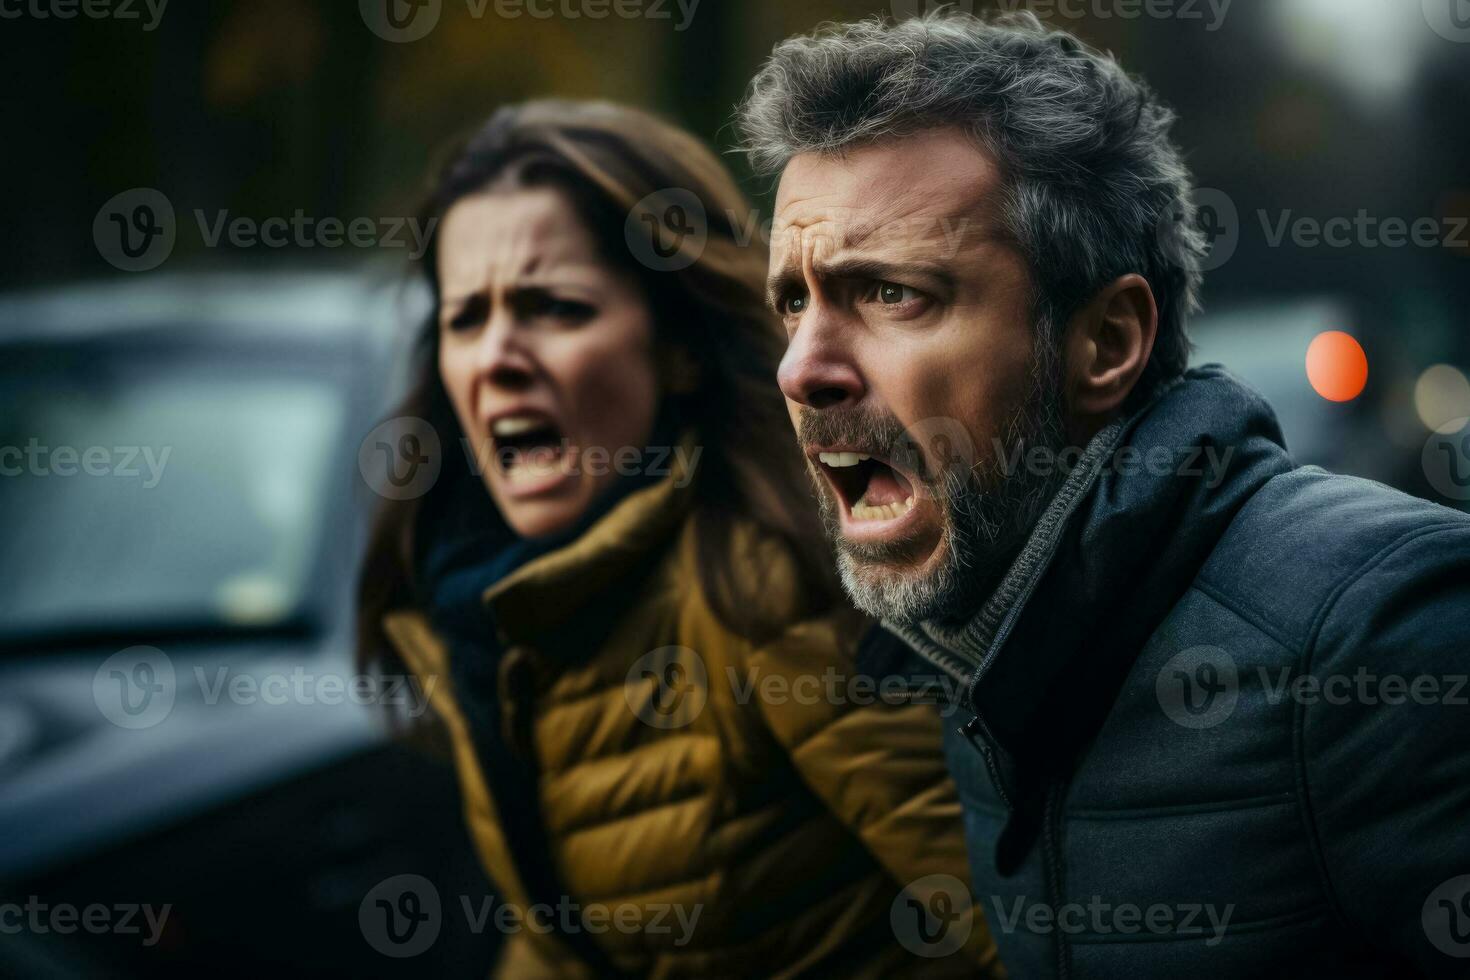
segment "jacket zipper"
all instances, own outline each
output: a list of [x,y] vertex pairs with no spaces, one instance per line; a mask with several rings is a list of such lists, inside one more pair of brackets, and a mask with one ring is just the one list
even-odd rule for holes
[[986,766],[997,794],[1008,810],[1014,812],[1015,808],[1011,795],[1008,781],[1002,773],[996,760],[989,733],[980,716],[976,714],[960,728],[960,732],[979,754]]
[[[1067,784],[1066,779],[1058,779],[1048,786],[1043,807],[1042,848],[1043,879],[1048,904],[1052,911],[1053,922],[1059,921],[1060,905],[1064,898],[1062,856],[1061,852],[1060,801],[1065,792]],[[1068,980],[1071,976],[1070,948],[1064,931],[1057,927],[1054,932],[1055,939],[1056,973],[1058,980]]]

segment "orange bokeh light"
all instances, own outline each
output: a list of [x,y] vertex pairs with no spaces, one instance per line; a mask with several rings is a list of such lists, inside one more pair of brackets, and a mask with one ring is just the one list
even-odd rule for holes
[[1368,364],[1365,352],[1356,339],[1343,331],[1326,331],[1317,335],[1310,344],[1306,356],[1306,371],[1308,379],[1314,390],[1325,399],[1336,402],[1345,402],[1356,398],[1364,389],[1368,376]]

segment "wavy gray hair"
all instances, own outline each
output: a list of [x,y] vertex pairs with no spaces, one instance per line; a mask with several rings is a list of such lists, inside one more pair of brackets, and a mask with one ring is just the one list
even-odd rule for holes
[[1029,12],[987,20],[943,10],[893,24],[880,19],[833,25],[779,43],[753,80],[737,118],[744,149],[758,175],[776,175],[796,153],[829,153],[935,126],[960,126],[999,161],[1004,177],[1002,224],[1030,263],[1036,320],[1052,337],[1104,284],[1133,271],[1147,278],[1159,306],[1159,330],[1149,363],[1134,393],[1141,396],[1185,371],[1190,351],[1186,320],[1196,309],[1206,240],[1196,224],[1189,172],[1169,134],[1175,116],[1142,81],[1126,74],[1117,61],[1061,31],[1047,29]]

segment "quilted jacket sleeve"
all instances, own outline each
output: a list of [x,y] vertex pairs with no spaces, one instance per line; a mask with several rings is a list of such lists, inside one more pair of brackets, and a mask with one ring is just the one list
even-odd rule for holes
[[1441,524],[1419,529],[1376,556],[1330,598],[1307,668],[1321,683],[1320,695],[1298,709],[1303,783],[1330,896],[1340,917],[1365,941],[1386,950],[1425,976],[1465,976],[1470,955],[1470,681],[1470,523],[1457,516]]
[[[855,672],[851,644],[844,643],[829,620],[802,622],[750,655],[747,669],[778,696],[756,697],[766,724],[787,750],[802,778],[840,820],[850,827],[895,880],[895,899],[903,887],[911,898],[932,908],[953,908],[961,914],[951,928],[969,931],[967,940],[954,956],[977,966],[981,976],[1004,976],[983,914],[970,897],[960,802],[943,760],[941,720],[933,704],[887,703],[876,684]],[[954,897],[953,879],[963,882],[963,894]]]

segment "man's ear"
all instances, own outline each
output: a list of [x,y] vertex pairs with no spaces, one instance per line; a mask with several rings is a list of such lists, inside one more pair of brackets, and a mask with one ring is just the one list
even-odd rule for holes
[[1119,410],[1138,382],[1148,362],[1157,335],[1158,315],[1156,303],[1149,284],[1141,275],[1130,273],[1104,286],[1087,305],[1075,313],[1068,324],[1063,343],[1066,370],[1068,403],[1073,418],[1090,429],[1099,428]]

